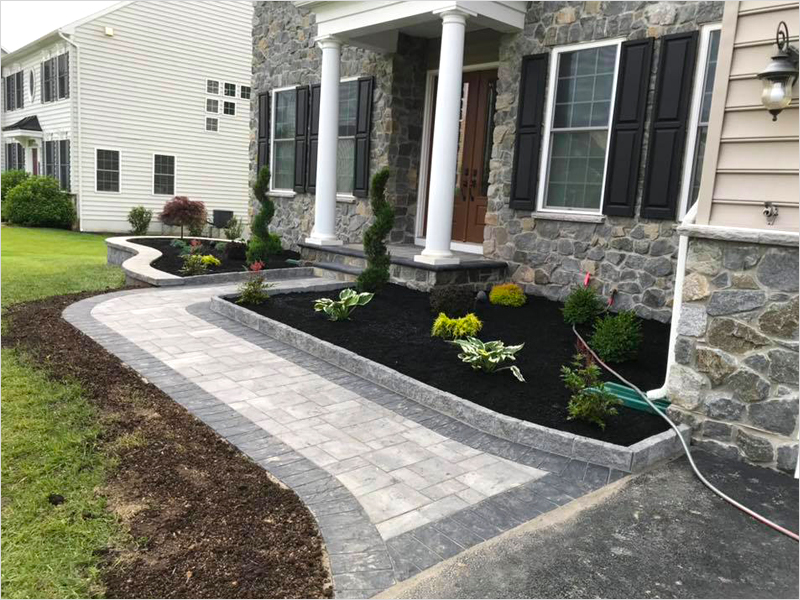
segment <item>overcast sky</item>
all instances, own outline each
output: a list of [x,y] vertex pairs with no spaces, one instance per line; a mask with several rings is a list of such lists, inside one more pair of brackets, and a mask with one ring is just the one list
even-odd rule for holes
[[116,3],[116,0],[1,0],[0,4],[0,44],[8,51],[13,51],[60,27],[82,18]]

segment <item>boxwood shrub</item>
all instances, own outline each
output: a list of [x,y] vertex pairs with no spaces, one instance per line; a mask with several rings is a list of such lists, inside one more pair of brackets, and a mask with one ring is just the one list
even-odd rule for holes
[[34,227],[71,228],[76,218],[75,208],[69,195],[60,189],[58,181],[52,177],[42,176],[31,176],[8,192],[4,203],[5,215],[8,221],[13,224]]

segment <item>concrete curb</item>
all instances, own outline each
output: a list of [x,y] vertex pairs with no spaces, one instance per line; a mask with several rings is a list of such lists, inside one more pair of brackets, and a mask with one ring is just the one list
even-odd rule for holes
[[[297,348],[430,408],[450,416],[481,431],[522,445],[627,472],[638,472],[655,463],[679,454],[682,446],[676,433],[670,430],[646,439],[628,447],[608,443],[560,431],[497,413],[474,403],[416,380],[364,357],[230,302],[223,297],[212,297],[210,305],[211,310]],[[689,439],[691,428],[681,424],[680,429],[685,439]]]
[[[115,237],[106,239],[108,264],[120,265],[129,282],[142,282],[155,287],[190,285],[209,285],[244,282],[252,275],[246,271],[181,277],[154,268],[150,265],[163,254],[155,249],[129,241],[140,235],[132,237]],[[267,281],[312,277],[315,271],[310,266],[267,270],[260,272]],[[196,239],[218,242],[228,242],[218,238],[192,237]],[[146,237],[174,239],[174,236],[148,236]]]

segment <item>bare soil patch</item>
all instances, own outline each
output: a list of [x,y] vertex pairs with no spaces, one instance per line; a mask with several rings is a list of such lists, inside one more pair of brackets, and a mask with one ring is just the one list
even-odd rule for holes
[[114,454],[119,464],[103,492],[110,506],[129,529],[134,543],[125,548],[101,548],[96,551],[107,556],[102,577],[108,597],[135,598],[319,598],[332,596],[323,542],[312,516],[293,491],[280,487],[258,466],[154,386],[61,318],[63,308],[94,293],[57,296],[11,307],[3,313],[10,322],[2,339],[3,346],[23,350],[58,380],[79,380],[88,398],[98,406],[104,423],[103,450]]

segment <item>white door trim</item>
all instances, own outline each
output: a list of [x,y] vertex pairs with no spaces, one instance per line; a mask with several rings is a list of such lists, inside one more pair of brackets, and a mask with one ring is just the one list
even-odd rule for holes
[[[424,234],[425,213],[427,209],[427,183],[430,167],[430,145],[432,129],[432,121],[431,117],[433,106],[434,87],[433,83],[439,69],[432,69],[427,71],[420,157],[420,164],[417,195],[417,211],[415,229],[415,244],[424,246],[425,241]],[[499,68],[499,61],[464,66],[461,73]],[[451,249],[469,252],[477,252],[472,249],[462,249],[451,245]],[[482,244],[466,244],[471,248],[475,246],[480,248],[482,254]],[[464,244],[455,241],[454,244]]]

